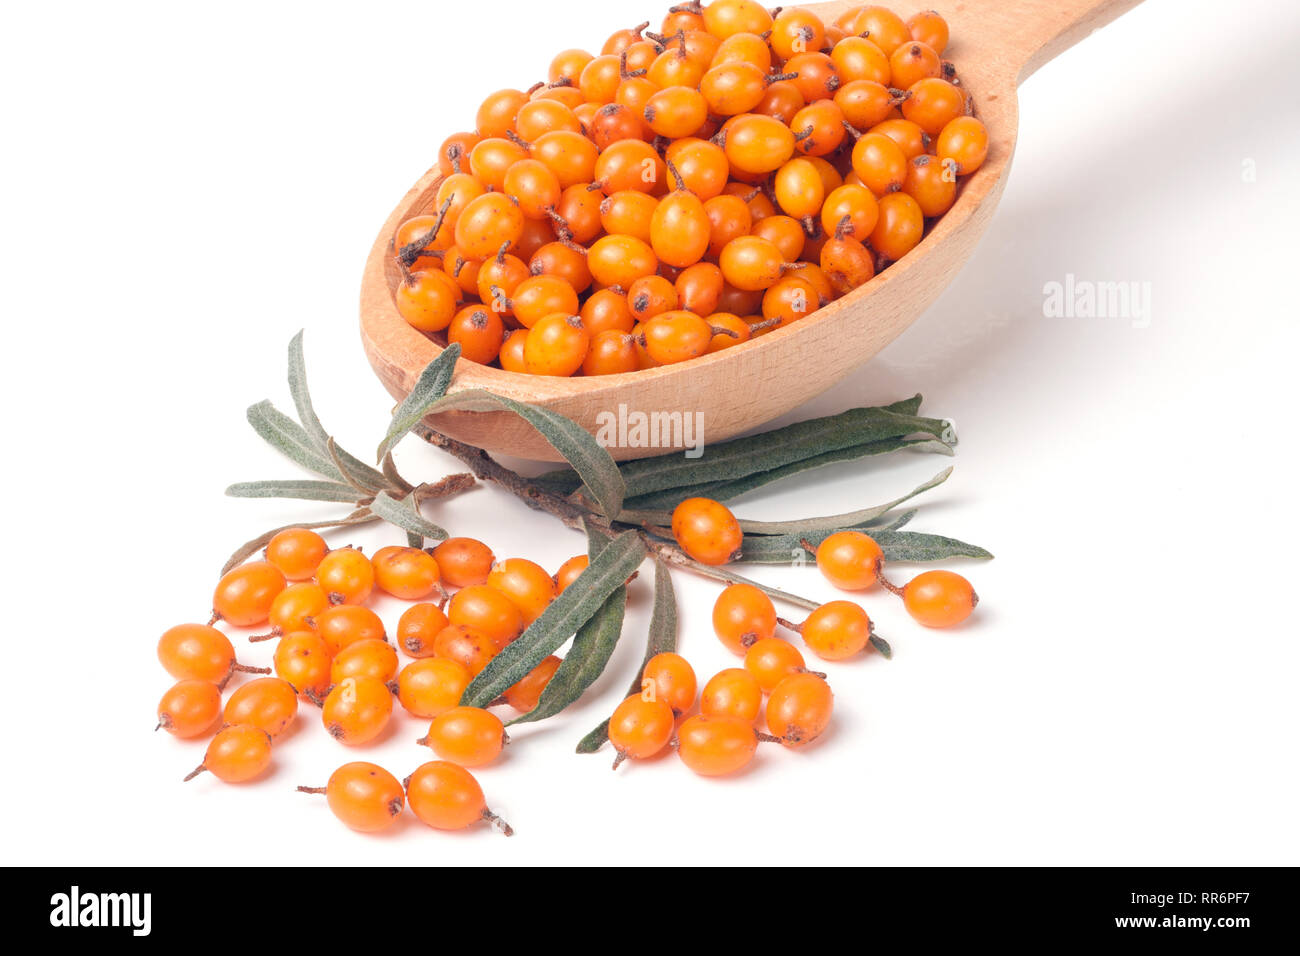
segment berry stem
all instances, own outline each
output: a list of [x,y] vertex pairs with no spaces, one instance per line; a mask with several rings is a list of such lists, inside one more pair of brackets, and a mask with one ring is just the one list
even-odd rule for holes
[[299,786],[296,788],[297,792],[316,794],[324,794],[328,791],[323,787],[315,787]]
[[483,819],[504,835],[508,837],[514,834],[513,828],[502,818],[489,809],[485,808],[482,813]]
[[201,764],[183,778],[183,782],[188,782],[207,770],[207,768]]

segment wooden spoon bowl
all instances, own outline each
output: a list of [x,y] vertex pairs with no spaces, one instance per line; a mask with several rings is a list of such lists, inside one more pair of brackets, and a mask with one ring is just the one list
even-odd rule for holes
[[[626,412],[703,414],[701,435],[709,442],[721,441],[773,419],[829,388],[884,348],[929,306],[963,266],[990,220],[1003,189],[1016,142],[1018,119],[1016,88],[1026,76],[1083,37],[1137,4],[1138,0],[959,0],[938,6],[952,30],[951,57],[989,135],[989,155],[981,169],[963,179],[956,202],[912,251],[857,289],[798,322],[739,346],[683,363],[624,374],[566,378],[525,375],[465,361],[458,363],[450,392],[480,387],[514,399],[545,406],[574,420],[595,434],[607,415]],[[399,400],[408,393],[426,365],[440,353],[442,346],[407,324],[395,307],[394,292],[401,279],[390,244],[398,224],[414,215],[430,212],[441,176],[436,166],[412,187],[383,225],[366,263],[361,290],[361,333],[368,360],[389,392]],[[554,449],[527,425],[509,413],[454,411],[430,417],[429,424],[443,433],[496,453],[543,461],[560,460]],[[828,22],[857,3],[844,1],[807,5]],[[616,460],[648,454],[647,448],[610,447]]]

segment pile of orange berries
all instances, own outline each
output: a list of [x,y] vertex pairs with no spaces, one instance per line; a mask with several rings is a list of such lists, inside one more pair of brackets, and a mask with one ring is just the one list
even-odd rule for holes
[[937,12],[920,13],[905,21],[884,6],[855,6],[828,24],[808,9],[768,10],[753,0],[716,0],[672,7],[656,34],[646,24],[612,34],[597,55],[571,48],[552,59],[546,80],[528,90],[504,89],[489,96],[478,109],[475,130],[448,136],[439,150],[440,179],[427,212],[400,223],[392,242],[403,275],[394,295],[397,309],[412,327],[460,345],[463,357],[510,371],[559,376],[623,373],[694,359],[792,323],[861,285],[912,248],[956,200],[959,179],[982,166],[989,138],[945,53],[949,27]]

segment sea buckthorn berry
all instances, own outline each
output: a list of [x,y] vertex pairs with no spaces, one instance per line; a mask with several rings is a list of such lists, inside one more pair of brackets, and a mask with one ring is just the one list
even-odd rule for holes
[[[879,215],[878,202],[869,189],[859,185],[846,184],[835,189],[826,198],[821,210],[821,221],[824,231],[829,235],[849,236],[860,242],[868,238],[875,226]],[[847,228],[840,228],[846,216],[848,220]]]
[[892,54],[898,46],[911,39],[911,33],[902,18],[886,7],[878,5],[870,5],[852,9],[843,20],[836,22],[850,34],[868,34],[871,40],[887,55]]
[[528,100],[528,94],[514,89],[503,89],[490,94],[480,105],[476,117],[476,127],[481,137],[501,137],[515,129],[515,118],[519,110]]
[[271,737],[262,729],[247,725],[233,725],[224,728],[216,734],[208,746],[202,764],[184,778],[187,782],[205,771],[210,772],[225,783],[240,783],[257,777],[269,766],[271,759]]
[[502,183],[502,192],[514,199],[523,215],[531,219],[549,219],[549,213],[559,201],[562,190],[558,179],[548,166],[535,159],[523,159],[514,163],[505,173]]
[[843,85],[858,80],[868,80],[887,87],[891,81],[891,73],[888,56],[870,39],[854,35],[849,36],[835,44],[830,55]]
[[[469,165],[471,174],[486,187],[495,192],[501,192],[504,187],[505,176],[510,167],[528,157],[528,150],[512,140],[503,138],[486,138],[477,143],[471,152]],[[466,213],[463,209],[461,217]]]
[[408,805],[419,820],[435,829],[460,830],[485,820],[508,836],[514,832],[501,818],[487,808],[481,787],[471,773],[458,765],[444,761],[432,761],[419,766],[405,781]]
[[257,678],[236,689],[227,700],[223,713],[223,721],[229,725],[248,725],[258,728],[274,739],[290,726],[296,718],[298,707],[298,695],[294,686],[286,680],[274,677]]
[[511,315],[511,297],[519,285],[531,275],[527,264],[521,259],[504,251],[508,244],[503,243],[496,255],[486,260],[479,271],[476,283],[479,297],[487,307],[503,315]]
[[601,223],[606,232],[612,235],[619,234],[632,236],[646,243],[650,242],[650,224],[655,210],[659,203],[659,199],[649,194],[635,190],[622,190],[611,194],[600,203],[600,215]]
[[775,215],[777,211],[774,204],[765,194],[763,189],[747,183],[733,182],[727,184],[724,188],[724,194],[736,196],[744,201],[753,222],[757,222],[766,217]]
[[784,273],[786,264],[778,247],[768,240],[754,235],[735,238],[723,248],[718,262],[726,282],[738,289],[749,291],[762,291],[774,285]]
[[590,562],[589,555],[581,554],[566,560],[560,567],[555,575],[556,589],[557,595],[578,579],[582,572],[586,570]]
[[653,685],[653,697],[669,704],[675,715],[682,715],[694,705],[697,688],[697,680],[693,668],[682,656],[671,652],[665,652],[653,656],[646,663],[642,673],[643,693],[651,693],[648,685]]
[[794,83],[788,80],[779,80],[768,84],[761,101],[752,109],[752,112],[771,117],[787,125],[791,123],[800,110],[807,105],[802,94]]
[[[831,237],[822,247],[819,258],[821,269],[837,293],[843,295],[862,285],[874,276],[874,261],[870,252],[861,242],[849,235]],[[844,223],[841,228],[851,228],[850,223]]]
[[935,145],[935,152],[940,158],[953,160],[957,165],[957,172],[961,175],[967,175],[978,169],[983,163],[988,151],[988,134],[983,122],[972,116],[960,116],[949,121],[938,135]]
[[439,567],[443,581],[453,587],[463,587],[484,584],[495,561],[495,557],[487,545],[476,539],[465,537],[452,537],[436,546],[432,553]]
[[424,332],[434,332],[444,330],[454,317],[461,294],[459,286],[444,271],[424,270],[409,273],[397,286],[394,299],[397,310],[410,326]]
[[488,574],[488,584],[467,586],[453,595],[447,609],[447,615],[451,624],[464,627],[486,638],[499,648],[514,640],[524,629],[524,617],[510,596],[491,586],[492,575]]
[[424,718],[432,718],[458,705],[461,696],[472,679],[471,673],[463,664],[447,658],[431,657],[411,662],[400,670],[397,680],[397,698],[402,707],[413,716]]
[[674,307],[689,311],[701,316],[707,316],[716,311],[719,297],[724,285],[724,281],[720,268],[713,263],[701,262],[685,268],[678,276],[674,283],[675,300]]
[[527,370],[523,358],[523,349],[528,329],[515,329],[508,334],[503,342],[498,356],[498,360],[502,369],[507,371],[526,374]]
[[607,331],[626,333],[630,332],[635,324],[626,296],[613,289],[602,289],[595,292],[583,303],[580,313],[583,325],[593,338]]
[[936,51],[921,41],[913,41],[899,46],[890,57],[891,73],[891,82],[897,88],[906,89],[923,79],[940,76],[942,69],[942,62]]
[[383,731],[391,716],[393,696],[383,681],[368,677],[348,677],[334,686],[324,701],[322,708],[322,720],[328,734],[346,745],[359,745],[371,741]]
[[491,762],[500,754],[507,739],[503,723],[495,714],[480,708],[458,706],[445,711],[432,719],[427,735],[416,742],[430,747],[438,757],[464,767],[478,767]]
[[644,322],[661,314],[678,309],[678,298],[675,285],[659,275],[638,278],[628,290],[627,299],[630,314],[636,321]]
[[808,219],[818,213],[825,199],[824,186],[817,168],[807,159],[792,159],[777,170],[774,180],[774,191],[779,206],[787,215],[797,220]]
[[514,245],[522,236],[525,217],[520,209],[510,198],[499,192],[491,192],[478,197],[470,202],[456,221],[454,238],[455,244],[469,258],[486,259],[496,256],[503,244]]
[[938,54],[943,54],[949,39],[949,28],[945,19],[935,11],[931,10],[914,14],[905,21],[909,33],[913,39],[926,44]]
[[801,625],[789,625],[800,633],[808,647],[819,657],[826,660],[841,660],[856,655],[866,648],[873,632],[873,625],[865,611],[858,605],[852,602],[840,600],[827,603],[815,609]]
[[924,217],[920,206],[912,196],[905,192],[897,192],[881,197],[879,203],[879,218],[870,238],[871,246],[886,259],[895,260],[900,258],[914,247],[922,239],[924,228]]
[[725,716],[711,716],[700,714],[687,719],[678,730],[678,757],[694,772],[703,776],[721,776],[739,771],[751,762],[757,749],[758,737],[752,722]]
[[761,114],[744,114],[733,118],[724,128],[726,137],[723,148],[728,160],[735,169],[748,174],[764,175],[777,169],[790,159],[795,149],[795,135],[791,129],[779,120]]
[[523,228],[518,239],[511,248],[518,257],[527,262],[543,247],[555,241],[557,237],[557,232],[552,220],[543,220],[525,219]]
[[834,102],[840,109],[845,122],[858,129],[868,129],[888,119],[901,101],[887,86],[872,80],[858,79],[842,85],[835,93]]
[[236,663],[234,649],[226,635],[212,626],[200,624],[181,624],[168,629],[161,637],[157,646],[157,656],[164,669],[177,680],[204,680],[223,686],[233,672],[270,673],[266,668],[254,668]]
[[461,309],[453,318],[447,329],[448,343],[460,344],[462,357],[480,364],[488,364],[498,357],[505,335],[505,327],[500,313],[476,303]]
[[659,364],[671,364],[699,357],[707,352],[714,333],[712,329],[705,320],[691,312],[679,310],[664,313],[652,319],[641,327],[641,334],[638,340],[652,360]]
[[392,825],[400,815],[405,805],[405,794],[400,782],[384,768],[370,762],[351,762],[341,766],[333,772],[324,788],[298,786],[298,792],[324,793],[331,812],[348,827],[359,832],[379,832]]
[[190,738],[201,735],[213,726],[221,712],[221,693],[216,684],[210,681],[187,679],[176,683],[162,696],[157,709],[158,727],[179,738]]
[[635,339],[631,334],[613,330],[607,330],[592,337],[587,354],[583,361],[582,374],[589,376],[593,376],[631,372],[640,369],[639,351]]
[[770,637],[759,640],[751,645],[745,655],[744,666],[747,671],[754,676],[765,693],[770,693],[782,680],[793,674],[812,673],[806,670],[804,657],[793,644],[780,638]]
[[883,551],[873,538],[860,531],[841,531],[828,536],[816,548],[816,563],[823,575],[838,589],[851,591],[866,590],[877,582],[883,565]]
[[857,139],[851,155],[852,168],[863,184],[878,197],[894,192],[901,188],[906,178],[908,164],[906,155],[893,139],[881,133],[868,132]]
[[846,134],[844,124],[845,118],[840,107],[831,100],[819,100],[799,110],[790,121],[790,127],[795,131],[797,143],[796,151],[806,156],[822,158],[836,151],[844,141]]
[[931,155],[921,155],[914,158],[909,166],[908,177],[904,184],[903,191],[914,199],[925,217],[939,217],[952,206],[956,198],[957,164],[951,159],[941,160]]
[[[486,186],[470,173],[456,173],[445,178],[439,186],[432,207],[440,211],[446,206],[445,221],[440,228],[433,246],[435,248],[452,248],[441,244],[447,239],[444,234],[448,225],[452,226],[469,202],[486,192]],[[416,234],[399,230],[399,234],[394,243],[399,251],[408,240],[416,238]],[[417,217],[428,220],[428,224],[423,231],[427,233],[432,226],[437,224],[437,217]]]
[[555,129],[563,129],[575,132],[582,132],[582,126],[572,109],[560,102],[549,99],[534,99],[523,105],[516,116],[516,133],[525,141],[532,141],[549,131]]
[[590,344],[590,336],[582,325],[580,315],[564,312],[554,312],[538,320],[530,329],[524,345],[524,363],[529,373],[536,375],[571,376],[581,368]]
[[[407,263],[414,270],[436,271],[440,263],[436,254],[450,248],[454,243],[453,218],[449,215],[453,202],[444,200],[448,214],[414,216],[400,224],[394,234],[393,247],[400,261]],[[470,180],[478,182],[471,175]]]
[[266,561],[252,561],[234,568],[222,576],[213,594],[213,610],[217,617],[235,626],[249,626],[267,622],[273,601],[286,587],[285,577],[278,567]]
[[710,66],[716,66],[732,62],[742,62],[754,64],[765,73],[770,71],[773,65],[772,52],[767,42],[762,36],[751,33],[737,33],[722,40],[715,51]]
[[661,157],[650,143],[636,139],[624,139],[611,144],[601,152],[593,170],[593,179],[607,196],[620,190],[629,189],[650,193],[662,190],[666,169]]
[[277,676],[291,684],[300,696],[322,698],[328,691],[331,682],[330,676],[332,656],[329,646],[317,633],[310,631],[296,631],[287,634],[278,642],[274,654],[274,671]]
[[534,275],[519,284],[511,297],[514,316],[527,328],[531,328],[544,317],[555,313],[574,314],[579,309],[578,296],[572,285],[559,277],[544,275]]
[[688,555],[704,564],[715,565],[725,564],[736,557],[743,542],[743,535],[739,523],[728,508],[716,501],[701,497],[693,497],[681,502],[672,513],[672,532],[677,543]]
[[[790,270],[789,275],[803,279],[816,291],[818,303],[825,305],[834,299],[837,295],[827,276],[820,267],[812,262],[799,262]],[[824,242],[820,247],[824,247]]]
[[443,610],[436,604],[426,602],[416,604],[404,611],[399,620],[396,632],[396,640],[401,649],[411,657],[420,658],[433,656],[433,639],[449,622]]
[[935,77],[928,77],[918,81],[908,88],[909,95],[900,106],[905,118],[915,123],[932,136],[937,136],[948,122],[967,113],[967,99],[963,90],[943,79]]
[[667,745],[673,734],[676,721],[672,709],[666,702],[656,699],[647,700],[643,694],[635,694],[625,699],[615,710],[609,721],[608,738],[618,753],[613,765],[615,769],[627,758],[644,759],[655,756]]
[[318,565],[329,549],[325,539],[315,532],[304,528],[290,528],[277,533],[272,537],[265,550],[266,560],[277,567],[288,581],[308,581],[313,576]]
[[770,81],[765,69],[753,63],[739,60],[732,60],[712,66],[702,77],[700,83],[700,92],[707,105],[708,111],[717,116],[729,117],[757,111],[767,92]]
[[660,262],[678,268],[684,268],[698,262],[708,250],[711,232],[711,224],[702,201],[688,190],[674,166],[670,168],[677,180],[677,189],[659,202],[651,218],[651,247]]
[[438,565],[431,555],[418,548],[391,546],[379,549],[370,560],[374,569],[375,583],[380,589],[393,596],[407,600],[418,600],[433,592],[439,584],[440,576]]
[[766,720],[769,732],[789,747],[798,747],[811,742],[823,733],[829,723],[833,708],[833,694],[825,679],[806,672],[793,674],[782,679],[771,691],[766,709]]
[[744,655],[755,643],[773,637],[778,617],[771,599],[754,585],[743,583],[728,585],[719,595],[712,611],[712,620],[714,631],[723,644],[734,653]]
[[563,659],[552,654],[537,664],[527,675],[505,692],[506,703],[522,713],[528,713],[537,707],[541,694],[561,664]]
[[787,60],[783,66],[784,74],[794,74],[790,81],[798,88],[807,103],[832,97],[841,83],[838,68],[829,55],[815,51],[795,55]]
[[869,130],[869,132],[882,134],[893,140],[900,148],[907,159],[911,160],[928,152],[932,144],[932,138],[921,127],[909,120],[900,118],[891,118],[878,123]]
[[445,177],[468,169],[468,158],[469,154],[482,137],[474,132],[461,132],[453,134],[445,139],[438,150],[438,164],[441,172]]
[[621,79],[620,60],[617,55],[603,54],[592,59],[584,68],[579,78],[578,87],[583,96],[589,103],[602,105],[612,103]]
[[498,652],[498,645],[488,637],[461,625],[452,623],[445,628],[434,637],[434,650],[437,657],[454,661],[462,665],[472,676],[476,676]]
[[386,636],[384,624],[374,611],[366,607],[345,604],[334,606],[321,613],[316,619],[315,630],[324,641],[332,658],[349,644],[368,639],[384,640]]
[[309,629],[314,626],[315,618],[331,606],[328,596],[319,585],[311,581],[303,581],[288,586],[276,596],[272,603],[268,616],[271,632],[265,635],[259,635],[249,639],[253,641],[278,637],[288,632]]
[[819,17],[809,10],[797,8],[785,8],[775,16],[768,40],[774,52],[783,60],[787,60],[796,55],[822,49],[826,40],[825,25]]
[[914,619],[925,626],[935,628],[949,627],[960,623],[969,617],[978,603],[978,598],[969,581],[959,574],[944,570],[932,570],[924,572],[911,580],[902,590],[905,607]]
[[606,287],[615,286],[627,289],[640,277],[656,274],[659,263],[653,250],[647,243],[632,236],[622,235],[607,235],[596,240],[588,251],[588,266],[595,281]]
[[745,319],[730,313],[715,312],[708,317],[707,321],[715,333],[708,349],[709,353],[720,351],[748,341],[755,333]]
[[709,107],[699,90],[685,86],[671,86],[656,93],[648,100],[643,113],[646,123],[658,135],[674,139],[692,135],[700,129],[708,117]]
[[745,201],[738,196],[730,195],[720,195],[705,201],[705,211],[710,221],[710,240],[706,255],[713,260],[718,260],[727,244],[733,240],[750,233],[753,226],[753,218]]
[[761,34],[772,28],[772,17],[762,5],[754,0],[714,0],[704,7],[702,14],[707,31],[720,39],[725,39],[737,33]]
[[748,671],[742,668],[728,668],[717,673],[705,684],[700,699],[700,713],[708,717],[737,719],[752,724],[757,718],[762,706],[763,692],[756,678]]
[[349,677],[368,677],[387,683],[397,676],[399,665],[396,649],[385,640],[368,639],[354,642],[341,649],[331,662],[331,682],[338,683]]
[[730,169],[726,155],[722,148],[711,141],[687,137],[674,142],[665,150],[665,164],[672,163],[684,186],[706,203],[723,192],[728,180]]
[[532,623],[546,608],[555,597],[556,587],[554,579],[539,564],[523,558],[509,558],[495,564],[488,576],[487,585],[503,594],[518,610],[525,626]]
[[359,550],[349,547],[333,550],[323,558],[318,567],[316,577],[317,582],[328,594],[332,602],[356,605],[365,602],[372,592],[374,585],[374,568],[369,558]]
[[778,327],[790,324],[817,310],[820,304],[816,289],[806,280],[795,275],[787,275],[765,291],[762,303],[762,315],[765,319],[774,321]]

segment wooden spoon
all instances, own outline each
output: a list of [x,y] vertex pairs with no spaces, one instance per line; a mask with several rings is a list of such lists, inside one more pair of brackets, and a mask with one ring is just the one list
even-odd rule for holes
[[[1018,121],[1016,86],[1039,67],[1140,1],[1134,0],[940,0],[936,4],[950,25],[953,41],[947,52],[989,133],[990,147],[985,165],[962,181],[957,201],[915,248],[863,286],[796,323],[736,347],[684,363],[619,375],[564,378],[525,375],[464,361],[459,362],[450,391],[481,387],[514,399],[542,405],[571,418],[593,433],[623,406],[627,412],[703,413],[703,439],[719,442],[775,418],[829,388],[882,349],[922,313],[959,271],[986,227],[1000,198],[1015,146]],[[382,227],[365,266],[361,298],[361,332],[368,359],[386,388],[396,399],[407,395],[423,368],[441,351],[440,346],[409,326],[396,311],[393,294],[400,277],[390,245],[396,227],[408,217],[429,212],[441,177],[435,166],[407,194]],[[454,411],[430,417],[430,425],[450,436],[497,453],[544,461],[560,460],[556,452],[535,431],[507,412]],[[808,5],[828,23],[857,3],[833,2]],[[610,447],[616,460],[654,453],[652,448]]]

